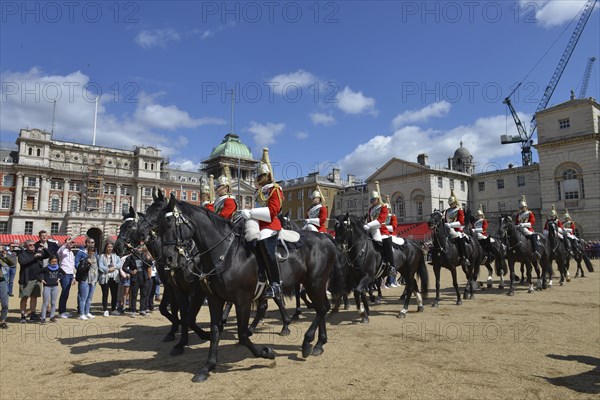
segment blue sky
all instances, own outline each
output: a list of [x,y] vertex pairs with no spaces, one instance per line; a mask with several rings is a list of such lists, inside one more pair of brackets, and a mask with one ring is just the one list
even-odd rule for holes
[[[135,145],[154,145],[162,148],[174,166],[194,170],[229,131],[230,99],[226,90],[237,89],[234,130],[258,158],[264,145],[269,147],[277,178],[295,178],[317,170],[326,175],[334,165],[341,168],[343,176],[350,173],[365,179],[393,156],[416,162],[417,153],[428,152],[430,164],[443,166],[462,140],[474,156],[479,171],[521,164],[520,145],[500,145],[500,135],[518,133],[502,101],[516,83],[524,79],[522,88],[512,102],[527,126],[573,30],[576,16],[586,1],[540,1],[444,2],[400,1],[292,2],[75,2],[71,7],[61,2],[2,2],[0,69],[2,83],[1,142],[14,142],[20,127],[51,129],[53,99],[57,100],[54,138],[91,144],[95,95],[101,92],[98,117],[97,144],[125,148]],[[549,104],[567,101],[571,89],[579,90],[588,57],[600,55],[600,13],[595,9]],[[595,64],[587,95],[600,99],[600,66]],[[531,74],[527,74],[547,51]]]

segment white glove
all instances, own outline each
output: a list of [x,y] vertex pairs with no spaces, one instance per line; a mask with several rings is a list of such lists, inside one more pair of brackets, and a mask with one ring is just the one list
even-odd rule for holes
[[244,209],[240,211],[240,212],[242,216],[245,220],[251,219],[251,210],[245,209]]
[[484,231],[483,230],[482,228],[475,228],[474,231],[479,233],[480,232]]
[[381,227],[381,223],[377,220],[375,220],[370,222],[365,225],[367,230],[373,229],[375,228],[379,228]]
[[460,228],[461,226],[461,225],[459,221],[455,221],[455,222],[450,223],[450,227],[455,228]]
[[450,229],[451,228],[451,224],[449,223],[445,223],[446,227]]
[[531,223],[527,222],[528,223],[522,223],[519,225],[526,228],[530,228],[531,227]]
[[319,218],[310,218],[305,220],[306,223],[309,224],[319,225],[320,223]]
[[369,227],[366,223],[363,227],[365,231],[369,231]]

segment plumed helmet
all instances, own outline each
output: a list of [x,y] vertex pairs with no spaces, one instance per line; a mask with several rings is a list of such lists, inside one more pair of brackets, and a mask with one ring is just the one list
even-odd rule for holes
[[571,218],[568,212],[568,209],[565,209],[564,217],[565,219],[569,219],[570,220]]
[[201,188],[201,193],[204,194],[208,194],[210,193],[210,189],[208,185],[203,185]]
[[376,191],[372,191],[371,193],[370,200],[375,199],[379,199],[380,197],[379,193]]
[[478,209],[477,211],[477,215],[481,217],[481,218],[485,218],[483,210],[483,208],[482,204],[480,204]]
[[522,195],[522,197],[519,203],[519,208],[524,208],[528,207],[526,201],[525,195]]
[[458,204],[458,201],[454,193],[452,188],[450,198],[449,196],[448,201],[449,205]]
[[222,186],[230,186],[230,183],[228,177],[224,175],[222,175],[217,179],[216,188],[218,188]]
[[264,174],[269,176],[268,183],[274,182],[274,177],[272,167],[270,161],[268,152],[268,148],[263,148],[263,153],[261,162],[257,165],[256,172],[257,177]]
[[321,198],[321,195],[319,191],[318,190],[314,190],[310,195],[310,198],[311,200],[318,197],[319,198]]
[[390,211],[391,209],[390,196],[388,195],[386,195],[386,200],[385,205]]
[[555,206],[553,203],[552,206],[551,210],[549,214],[549,218],[551,219],[555,219],[557,217],[557,213],[555,207]]

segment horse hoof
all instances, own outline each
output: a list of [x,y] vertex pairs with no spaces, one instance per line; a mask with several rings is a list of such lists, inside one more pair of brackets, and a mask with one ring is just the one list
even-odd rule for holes
[[321,346],[317,344],[314,348],[312,352],[313,357],[314,356],[318,356],[321,355],[324,351],[322,347],[323,346]]
[[497,287],[501,290],[504,289],[504,285],[499,285],[499,287]]
[[402,319],[404,319],[406,317],[406,313],[400,312],[399,314],[398,312],[397,318]]
[[522,278],[519,282],[520,284],[524,284],[525,282],[524,278],[523,280]]
[[291,318],[293,320],[299,320],[299,318],[302,313],[301,311],[296,311]]
[[565,284],[565,283],[561,281],[560,284],[560,286],[564,286]]
[[373,303],[375,304],[373,305],[380,305],[381,303],[381,298],[377,298]]
[[417,312],[424,312],[425,308],[422,304],[421,306],[418,306]]
[[291,332],[289,329],[290,328],[285,327],[287,328],[282,328],[282,329],[279,335],[282,336],[289,336]]
[[569,282],[571,281],[571,278],[569,277],[567,277],[566,281]]
[[509,290],[507,293],[508,296],[514,296],[514,292],[513,290]]
[[368,324],[369,322],[369,318],[368,316],[364,316],[361,320],[360,323],[363,324]]
[[272,348],[270,347],[263,347],[261,351],[260,356],[262,358],[271,359],[271,360],[275,358],[275,354]]
[[208,374],[206,373],[198,373],[197,375],[196,373],[192,379],[192,382],[198,383],[206,381],[208,377]]
[[400,296],[400,300],[405,300],[406,298],[406,294],[403,294]]
[[534,289],[533,288],[529,288],[528,291],[528,293],[534,293]]
[[167,334],[163,339],[162,342],[171,342],[175,340],[175,335],[171,335]]
[[489,282],[488,284],[487,282],[487,288],[489,289],[493,288],[493,284]]
[[462,300],[458,300],[456,303],[456,305],[462,305]]
[[176,356],[180,355],[184,353],[184,347],[179,347],[175,346],[175,348],[174,346],[170,352],[171,357],[172,356]]
[[435,308],[439,307],[439,303],[437,301],[433,303],[432,302],[432,307]]
[[305,358],[309,357],[313,350],[313,346],[309,343],[305,343],[302,347],[302,354],[303,358]]

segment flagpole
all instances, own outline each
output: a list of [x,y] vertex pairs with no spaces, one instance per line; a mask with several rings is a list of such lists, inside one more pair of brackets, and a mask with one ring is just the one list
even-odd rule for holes
[[98,104],[99,96],[96,97],[95,106],[94,122],[93,131],[93,138],[92,145],[95,146],[96,142],[96,134],[97,120]]

